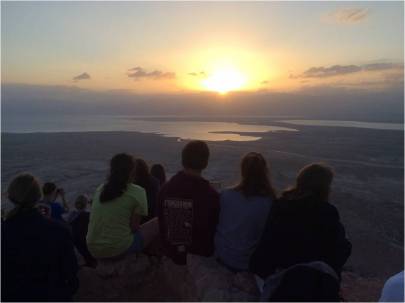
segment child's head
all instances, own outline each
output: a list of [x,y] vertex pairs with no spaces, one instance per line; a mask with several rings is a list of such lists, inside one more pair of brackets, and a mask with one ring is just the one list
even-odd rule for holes
[[42,190],[44,197],[45,198],[51,201],[53,201],[57,198],[58,190],[58,189],[55,183],[51,182],[47,182],[43,184]]
[[87,206],[88,202],[89,204],[89,199],[87,195],[83,194],[78,196],[75,202],[75,206],[77,210],[85,210]]

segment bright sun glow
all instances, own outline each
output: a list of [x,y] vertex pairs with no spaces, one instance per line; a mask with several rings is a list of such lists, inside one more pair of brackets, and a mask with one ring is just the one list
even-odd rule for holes
[[242,73],[235,69],[231,68],[224,68],[218,70],[214,72],[202,81],[202,85],[208,90],[217,92],[221,94],[225,94],[230,91],[237,90],[243,88],[246,83],[246,77]]

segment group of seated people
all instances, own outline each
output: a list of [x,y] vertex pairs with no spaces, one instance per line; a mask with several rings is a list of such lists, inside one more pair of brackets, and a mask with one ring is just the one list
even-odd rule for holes
[[[166,181],[164,166],[154,165],[150,170],[145,161],[124,153],[115,155],[111,160],[107,180],[97,188],[91,200],[85,194],[78,197],[75,204],[76,210],[63,217],[68,210],[63,189],[58,189],[54,183],[45,183],[41,189],[39,181],[30,174],[20,174],[8,186],[8,198],[15,206],[2,224],[2,299],[6,301],[71,301],[79,285],[77,277],[78,265],[74,248],[82,255],[87,265],[93,267],[104,260],[118,260],[130,254],[143,252],[154,242],[159,241],[162,256],[179,266],[187,266],[188,255],[195,255],[207,258],[215,258],[217,264],[233,273],[247,272],[256,278],[261,300],[280,301],[338,301],[342,268],[351,254],[351,244],[346,237],[337,209],[328,201],[333,178],[333,170],[326,165],[317,163],[307,165],[299,171],[294,185],[279,194],[272,185],[268,163],[260,153],[251,152],[242,157],[240,169],[240,181],[234,186],[219,192],[202,176],[202,172],[209,164],[209,147],[204,141],[189,141],[183,149],[181,157],[183,169]],[[91,212],[86,211],[87,204],[91,204]],[[63,203],[55,202],[58,196]]]

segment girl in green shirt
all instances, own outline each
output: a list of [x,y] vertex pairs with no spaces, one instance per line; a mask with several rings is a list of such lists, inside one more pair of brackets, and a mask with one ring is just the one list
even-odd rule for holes
[[141,187],[132,183],[135,173],[135,161],[133,156],[123,153],[115,155],[111,160],[110,165],[110,173],[105,184],[99,186],[94,194],[93,199],[88,232],[86,239],[90,253],[96,258],[108,258],[139,252],[153,240],[158,234],[158,225],[156,218],[140,226],[141,216],[147,216],[148,212],[148,208],[145,190]]

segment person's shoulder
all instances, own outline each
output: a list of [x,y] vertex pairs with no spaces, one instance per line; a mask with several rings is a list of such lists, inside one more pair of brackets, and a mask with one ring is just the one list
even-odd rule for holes
[[220,194],[219,193],[210,183],[208,180],[202,178],[202,183],[205,188],[207,192],[208,193],[212,195],[215,195],[219,197]]
[[142,187],[138,185],[132,183],[128,185],[127,190],[125,194],[138,202],[146,201],[146,190]]
[[95,192],[98,193],[96,192],[101,192],[104,186],[104,184],[100,184],[96,189]]
[[132,183],[130,183],[127,188],[127,191],[131,193],[140,193],[145,191],[145,190],[142,186]]
[[167,181],[161,186],[159,192],[162,194],[172,189],[176,189],[184,183],[184,173],[183,175],[181,171],[174,175]]
[[70,230],[67,223],[52,219],[45,218],[41,216],[41,218],[38,218],[38,224],[41,225],[41,226],[45,233],[47,233],[54,236],[54,238],[70,238],[71,235]]
[[339,219],[339,213],[336,207],[332,204],[328,202],[321,202],[323,203],[319,203],[319,208],[321,213],[330,218],[337,219]]

